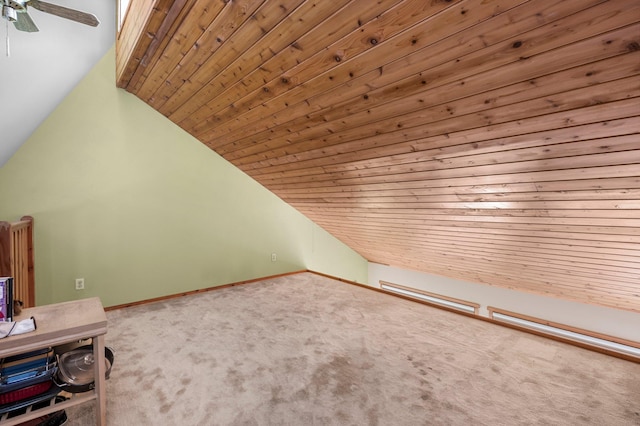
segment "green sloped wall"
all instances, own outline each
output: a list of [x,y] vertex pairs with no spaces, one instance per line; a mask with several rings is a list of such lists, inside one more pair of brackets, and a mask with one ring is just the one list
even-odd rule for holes
[[[367,261],[134,96],[115,87],[115,56],[113,48],[108,53],[0,170],[0,219],[15,220],[24,214],[35,217],[36,295],[38,305],[99,295],[105,307],[233,282],[304,269],[309,269],[360,282],[367,281]],[[76,292],[73,281],[80,277],[85,279],[86,290]],[[271,262],[271,253],[277,253],[277,262]]]

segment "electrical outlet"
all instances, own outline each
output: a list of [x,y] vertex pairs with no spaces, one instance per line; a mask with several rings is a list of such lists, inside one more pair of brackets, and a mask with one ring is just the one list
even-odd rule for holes
[[271,260],[272,262],[276,262],[277,260],[277,255],[276,253],[272,253],[271,256]]
[[85,286],[84,278],[77,278],[75,281],[75,289],[78,290],[84,290]]

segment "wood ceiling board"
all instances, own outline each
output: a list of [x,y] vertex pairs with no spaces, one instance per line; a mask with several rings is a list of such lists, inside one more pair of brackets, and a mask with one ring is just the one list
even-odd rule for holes
[[[421,109],[427,113],[429,107],[438,105],[450,115],[452,110],[461,115],[465,107],[469,111],[491,108],[499,106],[510,105],[521,101],[559,93],[570,88],[585,87],[631,75],[637,75],[640,70],[638,55],[626,55],[621,58],[617,56],[597,63],[571,69],[563,73],[554,74],[534,80],[530,80],[487,93],[481,93],[459,102],[451,101],[452,97],[443,104],[438,100],[438,92],[445,96],[449,96],[454,93],[457,87],[461,87],[459,83],[450,84],[402,99],[360,112],[355,109],[348,111],[350,125],[355,125],[359,120],[363,126],[372,122],[370,116],[376,116],[376,110],[384,111],[388,110],[401,111],[405,113],[411,113]],[[299,132],[295,136],[310,138],[308,122],[313,120],[313,114],[294,121],[301,123],[302,128],[292,127],[292,123],[287,123],[283,130],[278,130],[284,126],[273,128],[265,135],[268,140],[273,140],[278,132]],[[329,118],[329,113],[323,111],[321,120]],[[254,143],[258,141],[255,134],[249,142]],[[233,148],[237,149],[241,141],[235,141]],[[319,132],[319,137],[326,135],[328,130]],[[291,135],[286,135],[288,140],[292,139]],[[493,78],[487,74],[486,79]],[[318,132],[317,125],[313,131]],[[551,89],[558,92],[550,93]],[[413,155],[413,150],[408,152]],[[468,80],[466,86],[470,86]]]
[[[237,90],[232,91],[230,102],[226,98],[211,100],[205,110],[207,115],[215,114],[217,121],[223,121],[225,112],[235,117],[236,111],[254,108],[284,92],[293,91],[299,94],[300,85],[314,84],[312,80],[345,62],[351,57],[384,43],[383,37],[392,37],[394,33],[404,28],[403,24],[410,27],[423,18],[433,16],[432,13],[444,9],[446,2],[426,2],[417,8],[415,2],[411,3],[408,8],[406,2],[398,8],[392,8],[381,14],[371,12],[382,12],[377,9],[369,11],[365,16],[361,3],[353,3],[357,8],[358,18],[352,17],[351,22],[358,25],[352,33],[327,46],[326,42],[335,38],[333,37],[321,39],[324,43],[313,43],[317,50],[314,54],[308,57],[304,47],[308,44],[306,38],[292,41],[299,47],[290,57],[276,57],[262,65],[256,70],[260,76],[248,76],[233,87]],[[205,125],[204,117],[196,113],[191,119],[194,123],[195,133]],[[321,86],[314,86],[314,93],[323,90]],[[317,39],[318,35],[312,32],[308,38]],[[337,22],[338,27],[341,28],[345,25]],[[342,34],[333,30],[332,35]],[[386,51],[381,53],[390,54]]]
[[[141,74],[148,64],[159,43],[163,42],[163,38],[166,34],[165,28],[171,24],[171,18],[175,18],[176,8],[170,13],[174,1],[168,0],[143,0],[130,6],[121,30],[118,35],[116,46],[116,83],[118,87],[124,88],[133,87],[132,80]],[[183,0],[175,3],[183,5]]]
[[[316,3],[310,0],[209,2],[194,0],[184,4],[171,23],[166,13],[162,32],[157,18],[138,31],[163,36],[138,72],[131,91],[370,261],[525,291],[640,312],[640,4],[623,0],[570,2],[543,0],[471,0],[449,1],[386,0],[364,4],[354,0]],[[120,69],[130,69],[143,54],[118,57]],[[139,41],[132,33],[125,25],[122,34]],[[137,43],[118,40],[131,51]]]
[[[245,168],[248,162],[269,165],[288,164],[313,159],[326,159],[322,162],[328,167],[334,164],[342,164],[344,157],[354,153],[365,158],[380,157],[380,148],[384,147],[384,156],[388,157],[403,153],[412,153],[417,157],[420,151],[466,143],[473,147],[502,138],[520,138],[526,141],[529,133],[536,133],[530,136],[535,140],[540,133],[550,129],[565,129],[570,132],[579,131],[581,136],[589,132],[585,129],[572,129],[577,126],[594,123],[603,127],[604,132],[608,132],[610,128],[613,135],[628,133],[624,130],[614,130],[610,125],[611,121],[622,117],[631,119],[625,121],[622,127],[636,129],[638,125],[637,121],[640,108],[640,98],[614,102],[608,105],[595,105],[581,109],[579,115],[572,111],[547,114],[543,119],[536,117],[520,119],[515,121],[478,127],[469,130],[449,132],[432,136],[428,135],[430,129],[403,129],[359,140],[328,146],[323,142],[313,141],[297,143],[306,145],[306,151],[288,153],[286,149],[266,151],[250,156],[245,156],[233,162],[249,173],[250,168]],[[327,165],[327,155],[334,160]],[[505,139],[504,144],[512,141]],[[632,129],[629,133],[635,133]]]
[[[182,1],[173,2],[155,36],[154,40],[145,53],[144,68],[139,68],[138,72],[129,83],[131,90],[136,92],[140,98],[153,99],[152,94],[146,94],[149,90],[153,92],[158,85],[170,85],[170,70],[179,65],[180,59],[193,50],[197,49],[197,38],[207,24],[216,17],[224,6],[220,1],[209,5],[203,5],[192,0],[188,2]],[[192,30],[199,27],[199,32]],[[156,71],[161,71],[159,76]],[[185,45],[188,50],[185,53]]]
[[[220,100],[225,106],[237,100],[233,98],[226,102],[226,94],[238,85],[246,88],[257,82],[258,86],[262,86],[270,73],[279,76],[281,70],[296,64],[318,49],[322,49],[329,39],[338,38],[347,31],[353,31],[365,21],[372,19],[381,11],[395,4],[399,0],[382,2],[376,7],[363,8],[357,1],[343,1],[337,2],[306,2],[283,20],[277,29],[267,34],[260,44],[255,44],[241,56],[230,63],[225,63],[226,68],[220,72],[213,75],[206,73],[204,69],[198,71],[207,82],[195,91],[184,91],[184,96],[170,101],[162,111],[182,126],[189,127],[187,120],[199,123],[201,111],[207,111],[207,116],[212,114],[215,105],[206,103],[212,100]],[[314,30],[305,34],[306,24]],[[330,25],[326,25],[327,21],[331,17]],[[305,26],[296,24],[302,22]]]
[[[394,45],[384,51],[376,51],[386,46],[382,43],[369,50],[365,62],[362,55],[350,61],[340,61],[329,74],[325,72],[301,85],[287,89],[281,96],[276,92],[285,90],[274,86],[255,91],[252,105],[240,107],[236,102],[232,111],[233,119],[218,127],[210,134],[220,141],[230,131],[244,129],[248,126],[253,126],[261,117],[271,121],[270,115],[286,108],[290,111],[304,111],[304,103],[312,104],[313,100],[308,96],[307,86],[312,86],[314,95],[334,87],[348,86],[357,87],[351,80],[357,77],[356,72],[372,71],[367,75],[371,78],[363,86],[368,88],[396,82],[406,76],[411,71],[420,73],[413,86],[422,88],[424,80],[429,87],[434,87],[514,62],[528,60],[533,63],[536,55],[566,45],[568,41],[561,37],[572,24],[568,23],[561,27],[554,23],[535,29],[536,34],[531,34],[532,39],[542,38],[545,43],[524,42],[515,37],[493,46],[460,46],[450,38],[443,39],[447,44],[441,48],[440,56],[426,48],[426,52],[419,51],[419,58],[409,63],[400,63],[392,69],[381,67],[373,53],[377,53],[387,61],[400,54]],[[589,9],[589,14],[582,18],[585,36],[597,35],[601,30],[600,26],[590,25],[603,11]],[[628,40],[624,40],[621,47],[609,35],[606,40],[597,43],[599,50],[603,42],[612,45],[610,52],[627,51]],[[616,14],[609,23],[617,27],[632,20],[632,14],[623,19],[621,14]],[[202,124],[195,127],[194,134],[204,140],[208,140],[208,135],[201,132]],[[638,28],[623,30],[623,34],[638,37]],[[543,38],[545,31],[553,31],[554,37]],[[343,68],[350,65],[349,69],[341,74],[337,71],[339,67]],[[586,62],[592,60],[588,52],[583,54]],[[231,140],[239,139],[237,135],[231,134]],[[582,50],[573,46],[572,51],[582,52]],[[222,119],[219,113],[215,115],[217,121]],[[431,66],[425,70],[425,64]],[[562,56],[556,53],[556,58]],[[276,80],[274,85],[280,84]]]

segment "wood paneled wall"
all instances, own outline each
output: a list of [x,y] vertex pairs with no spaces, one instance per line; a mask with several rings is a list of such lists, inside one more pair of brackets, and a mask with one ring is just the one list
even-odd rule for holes
[[118,84],[153,107],[371,261],[483,283],[640,312],[640,2],[633,0],[429,0],[335,0],[331,1],[291,0],[270,1],[252,0],[136,0],[118,40]]

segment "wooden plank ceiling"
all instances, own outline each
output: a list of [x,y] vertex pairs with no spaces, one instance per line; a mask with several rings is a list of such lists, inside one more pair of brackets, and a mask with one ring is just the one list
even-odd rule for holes
[[117,85],[131,92],[371,261],[471,281],[640,312],[640,2],[635,0],[428,0],[270,0],[134,0],[117,44]]

